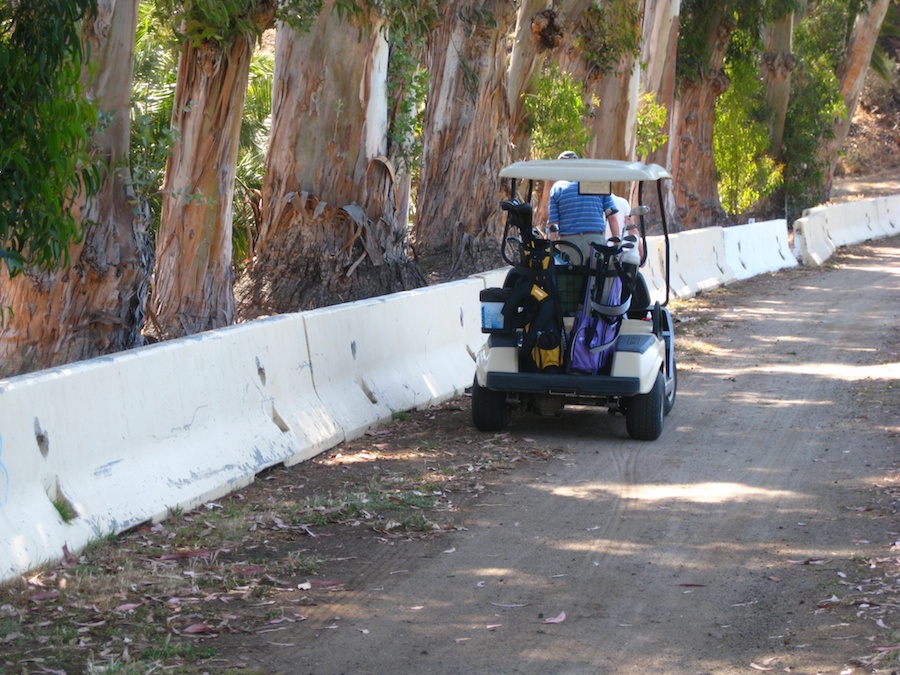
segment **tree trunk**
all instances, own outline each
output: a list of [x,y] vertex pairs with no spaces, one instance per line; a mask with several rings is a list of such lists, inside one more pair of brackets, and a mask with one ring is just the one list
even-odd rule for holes
[[[586,89],[593,107],[591,121],[592,140],[588,147],[588,155],[594,157],[627,160],[633,159],[635,150],[637,113],[639,100],[640,64],[633,55],[629,54],[621,57],[613,70],[598,77],[588,77],[586,81]],[[643,5],[642,0],[618,0],[621,5],[637,8]],[[624,31],[631,30],[630,26],[616,25],[609,25],[609,31]],[[617,18],[621,19],[621,13]]]
[[[169,339],[229,325],[234,321],[235,305],[233,288],[232,249],[233,195],[241,124],[255,37],[248,33],[235,39],[222,48],[212,43],[185,44],[180,55],[172,121],[179,134],[167,163],[156,255],[150,314],[146,332],[158,339]],[[274,4],[268,3],[252,18],[261,27],[268,25],[274,17]]]
[[87,20],[82,31],[90,46],[94,74],[90,82],[85,69],[86,94],[96,100],[111,122],[93,137],[111,169],[97,194],[77,200],[75,207],[81,222],[86,224],[83,241],[70,249],[71,267],[51,273],[32,271],[10,280],[4,270],[0,285],[0,307],[10,307],[13,313],[0,328],[0,359],[3,375],[19,374],[139,346],[153,254],[147,238],[147,222],[132,190],[130,173],[127,167],[130,130],[130,103],[134,41],[138,0],[98,0],[97,15]]
[[366,21],[357,27],[340,18],[329,1],[309,32],[300,35],[283,25],[277,31],[271,135],[263,191],[262,225],[255,255],[236,290],[241,318],[314,308],[422,286],[426,283],[407,256],[406,175],[398,175],[387,153],[388,108],[387,81],[389,49],[379,21]]
[[682,82],[676,103],[673,124],[673,151],[671,172],[673,176],[678,218],[684,229],[694,229],[727,224],[729,220],[723,209],[718,195],[713,140],[716,101],[719,96],[727,90],[729,83],[723,69],[724,56],[733,29],[720,7],[716,7],[717,15],[710,23],[707,39],[709,46],[709,60],[698,79]]
[[844,59],[837,72],[840,85],[840,92],[847,114],[834,121],[834,138],[827,143],[822,153],[827,169],[824,179],[825,192],[823,198],[827,201],[833,184],[834,172],[839,156],[840,151],[848,135],[854,113],[861,93],[872,54],[891,0],[875,0],[868,5],[868,11],[864,10],[857,16]]
[[769,125],[772,155],[777,158],[781,157],[784,128],[790,95],[791,81],[791,74],[796,64],[796,59],[792,52],[792,43],[795,15],[790,12],[766,27],[765,36],[766,50],[762,59],[762,74],[766,84],[766,98],[772,113]]
[[432,33],[427,60],[431,81],[426,107],[423,134],[425,140],[417,203],[417,213],[414,231],[414,249],[421,267],[443,280],[501,264],[499,254],[503,220],[498,204],[506,196],[501,187],[498,171],[508,163],[511,154],[509,128],[510,116],[506,85],[506,38],[515,15],[512,4],[498,0],[475,4],[470,0],[452,0],[443,5],[444,23]]
[[562,17],[560,11],[550,8],[550,0],[525,0],[520,4],[517,14],[516,25],[507,75],[507,93],[510,116],[510,129],[513,155],[517,159],[528,159],[530,154],[530,133],[526,127],[525,98],[530,89],[530,84],[535,71],[540,68],[542,55],[557,48],[561,44],[563,35]]
[[[655,93],[656,102],[666,107],[667,117],[664,132],[669,139],[664,144],[649,156],[641,159],[670,169],[673,165],[673,121],[675,105],[675,69],[677,54],[679,22],[680,0],[645,0],[643,11],[644,18],[642,60],[646,64],[641,73],[641,91]],[[672,181],[664,181],[662,187],[666,213],[669,218],[668,225],[671,231],[678,231],[676,199]],[[659,208],[657,195],[655,190],[644,193],[644,203]]]

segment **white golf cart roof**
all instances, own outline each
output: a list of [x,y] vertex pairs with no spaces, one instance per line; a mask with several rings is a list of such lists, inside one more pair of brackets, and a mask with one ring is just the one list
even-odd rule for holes
[[554,181],[561,180],[590,183],[600,183],[656,180],[670,178],[669,172],[660,165],[618,160],[600,159],[558,159],[554,160],[533,160],[516,162],[501,170],[500,177],[505,178]]

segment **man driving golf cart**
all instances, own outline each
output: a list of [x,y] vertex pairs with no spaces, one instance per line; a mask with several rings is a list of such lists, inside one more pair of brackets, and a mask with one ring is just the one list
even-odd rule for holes
[[[606,244],[606,231],[608,222],[611,237],[619,237],[622,231],[619,209],[611,194],[586,194],[581,192],[580,183],[567,180],[558,180],[551,186],[548,205],[548,239],[568,241],[579,247],[585,260],[589,259],[591,242]],[[578,155],[572,151],[565,151],[559,155],[558,159],[578,159]]]

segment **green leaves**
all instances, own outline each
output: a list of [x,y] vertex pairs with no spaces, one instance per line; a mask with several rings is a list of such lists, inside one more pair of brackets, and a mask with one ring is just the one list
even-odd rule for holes
[[68,246],[81,237],[81,225],[69,211],[74,199],[81,193],[88,194],[99,187],[104,168],[92,155],[91,136],[100,121],[96,107],[84,98],[81,79],[83,54],[78,21],[96,7],[93,0],[44,1],[5,4],[0,9],[0,59],[4,72],[0,85],[0,219],[0,258],[12,275],[20,273],[29,265],[51,268],[68,262]]
[[728,213],[734,215],[746,212],[761,199],[766,197],[781,185],[783,168],[767,155],[770,143],[769,129],[759,120],[763,93],[757,75],[757,63],[746,60],[736,60],[728,65],[727,70],[732,85],[718,100],[716,107],[716,123],[714,141],[715,160],[719,175],[718,188],[723,208]]
[[645,158],[655,151],[667,142],[668,136],[665,132],[667,120],[667,109],[662,105],[656,102],[656,98],[654,94],[646,92],[640,96],[637,114],[636,139],[636,150],[638,157]]
[[555,157],[560,151],[568,149],[582,153],[590,138],[590,131],[583,123],[589,111],[583,100],[583,87],[571,74],[561,72],[557,64],[553,64],[542,75],[531,93],[526,96],[525,107],[532,133],[533,156],[537,158]]
[[585,60],[594,72],[601,76],[614,72],[622,59],[629,57],[640,58],[641,50],[641,35],[642,15],[641,4],[632,0],[614,0],[610,2],[592,3],[583,11],[576,46],[580,49]]

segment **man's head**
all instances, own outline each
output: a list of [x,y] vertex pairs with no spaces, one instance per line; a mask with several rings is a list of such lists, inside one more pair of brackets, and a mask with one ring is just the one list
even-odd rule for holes
[[578,159],[578,155],[574,152],[570,150],[568,150],[561,153],[558,157],[558,159]]

